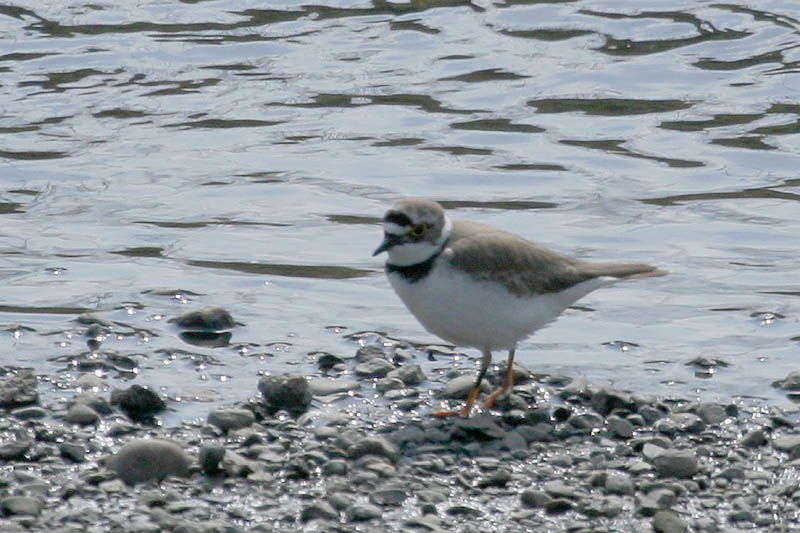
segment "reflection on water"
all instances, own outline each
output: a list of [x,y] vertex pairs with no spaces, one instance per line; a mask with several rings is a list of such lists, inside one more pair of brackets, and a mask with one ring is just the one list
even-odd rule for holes
[[[135,379],[178,398],[203,388],[218,390],[221,402],[253,396],[259,372],[317,371],[315,352],[350,355],[355,344],[327,326],[386,331],[397,337],[431,341],[396,299],[371,252],[380,240],[380,218],[388,203],[402,195],[430,196],[463,217],[492,223],[585,259],[638,259],[666,267],[674,274],[657,282],[602,291],[521,347],[520,360],[538,371],[605,379],[632,390],[685,395],[783,398],[768,385],[793,370],[797,352],[798,135],[800,128],[797,35],[800,24],[787,3],[648,2],[645,7],[622,1],[476,2],[450,0],[285,2],[211,2],[112,4],[18,2],[0,7],[5,36],[0,47],[0,158],[3,162],[0,186],[0,323],[6,344],[4,366],[29,366],[46,375],[62,370],[56,387],[66,387],[81,370],[61,362],[96,363],[74,318],[89,312],[116,325],[99,346],[98,371],[115,384],[116,355],[140,361]],[[221,304],[243,324],[224,339],[184,338],[165,322],[191,306]],[[690,362],[698,358],[725,362],[699,377]]]

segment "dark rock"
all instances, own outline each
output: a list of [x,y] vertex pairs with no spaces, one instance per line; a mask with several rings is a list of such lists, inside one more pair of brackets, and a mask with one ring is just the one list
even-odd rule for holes
[[722,423],[726,419],[728,415],[724,407],[715,403],[701,403],[697,408],[696,414],[707,424],[714,425]]
[[30,420],[43,418],[49,415],[48,411],[40,407],[36,406],[30,406],[15,409],[10,413],[13,417],[19,420]]
[[24,459],[27,452],[31,449],[33,442],[28,440],[17,440],[0,445],[0,460],[9,461],[16,461]]
[[671,413],[657,423],[656,428],[658,431],[667,435],[673,435],[678,432],[699,433],[705,429],[706,425],[700,417],[691,413]]
[[371,492],[369,496],[369,501],[377,505],[386,506],[397,506],[402,504],[407,498],[407,494],[404,490],[397,488],[388,488],[386,489],[381,489]]
[[396,447],[387,439],[379,436],[362,438],[348,448],[348,455],[352,458],[359,458],[365,455],[375,455],[384,457],[395,463],[399,458],[400,454]]
[[660,533],[682,533],[688,531],[688,523],[680,517],[677,513],[667,510],[661,510],[656,512],[653,518],[652,526],[654,531]]
[[521,502],[525,507],[534,508],[538,508],[543,507],[553,499],[546,493],[541,491],[528,489],[522,492],[520,496]]
[[697,457],[693,450],[684,450],[671,449],[665,450],[654,458],[653,463],[658,473],[662,477],[691,478],[699,469]]
[[5,515],[10,516],[24,515],[31,516],[38,516],[41,512],[44,506],[44,502],[38,498],[26,496],[9,496],[0,501],[0,507]]
[[471,418],[459,418],[454,422],[453,427],[452,438],[459,440],[467,440],[473,438],[480,440],[487,440],[502,439],[506,432],[494,422],[492,418],[484,414],[480,414]]
[[111,403],[118,406],[132,419],[138,421],[150,421],[156,413],[163,411],[166,407],[166,403],[154,391],[139,385],[133,385],[127,389],[113,391],[111,395]]
[[573,504],[571,501],[565,498],[556,498],[544,504],[544,508],[546,513],[551,514],[560,514],[564,513],[568,511],[572,508]]
[[741,445],[749,447],[756,447],[764,445],[768,442],[766,435],[763,429],[759,428],[751,430],[744,435],[741,440]]
[[230,329],[237,325],[229,311],[217,306],[204,306],[204,307],[184,313],[176,318],[171,320],[183,329],[205,331],[218,331]]
[[605,387],[603,387],[595,392],[592,396],[591,401],[592,408],[605,417],[613,411],[618,409],[630,411],[635,411],[636,406],[628,394]]
[[800,391],[800,371],[791,371],[785,378],[781,380],[773,381],[772,386],[781,390],[792,391]]
[[11,408],[33,404],[38,401],[37,387],[38,383],[36,378],[32,371],[27,369],[22,369],[14,373],[7,373],[0,381],[0,408]]
[[505,487],[511,480],[511,474],[506,470],[499,470],[492,473],[488,476],[479,480],[477,484],[478,488],[497,487]]
[[226,432],[232,430],[236,430],[248,427],[255,422],[255,417],[252,411],[248,409],[236,408],[226,408],[222,409],[216,409],[210,412],[207,418],[208,423],[217,427],[221,430]]
[[630,439],[633,435],[633,425],[630,421],[615,415],[611,415],[607,419],[608,428],[611,435],[624,439]]
[[83,463],[85,460],[86,449],[82,446],[77,444],[64,442],[59,445],[59,450],[61,456],[70,460],[75,463]]
[[312,399],[312,394],[308,382],[304,376],[293,373],[287,373],[282,375],[268,376],[261,379],[258,384],[258,389],[262,394],[267,405],[275,409],[286,409],[290,411],[305,411],[311,403]]
[[170,475],[181,476],[187,475],[190,462],[182,447],[174,442],[156,439],[143,439],[128,442],[113,456],[106,461],[106,466],[117,474],[125,483],[132,485],[152,479],[161,480]]
[[325,501],[317,501],[305,506],[301,511],[300,516],[301,523],[316,519],[333,520],[338,520],[339,514],[333,507],[331,504]]
[[224,447],[211,445],[207,445],[200,448],[198,455],[198,461],[201,471],[209,475],[215,475],[222,471],[220,462],[221,463],[224,458],[226,451]]
[[604,486],[605,490],[608,494],[625,495],[632,495],[634,492],[634,486],[632,478],[628,474],[620,473],[609,473],[606,478]]

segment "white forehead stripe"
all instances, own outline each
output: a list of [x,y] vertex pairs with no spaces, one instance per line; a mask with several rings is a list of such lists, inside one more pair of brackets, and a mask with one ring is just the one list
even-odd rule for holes
[[385,233],[396,235],[405,235],[408,231],[408,227],[404,226],[391,222],[386,221],[383,225]]

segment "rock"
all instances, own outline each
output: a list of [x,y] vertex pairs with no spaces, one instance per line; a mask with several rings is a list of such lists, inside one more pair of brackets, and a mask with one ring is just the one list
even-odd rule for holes
[[[466,399],[474,386],[476,379],[474,375],[462,375],[450,380],[445,386],[442,396],[446,398],[455,399]],[[484,392],[489,392],[491,387],[485,380],[481,384],[481,390]]]
[[407,386],[414,386],[419,385],[425,381],[425,375],[419,364],[407,364],[392,370],[385,377],[399,379]]
[[95,392],[85,391],[78,394],[70,400],[69,405],[82,404],[86,405],[90,407],[99,414],[104,415],[109,415],[114,411],[106,400]]
[[35,406],[31,406],[27,407],[23,407],[14,409],[10,414],[15,418],[19,420],[30,420],[43,418],[48,416],[49,412],[41,407]]
[[397,488],[385,488],[387,489],[382,489],[371,492],[369,496],[369,501],[377,505],[386,506],[397,506],[402,504],[407,498],[407,494],[404,490]]
[[323,464],[321,470],[323,475],[328,476],[335,476],[333,475],[343,476],[347,474],[348,469],[348,465],[346,461],[341,459],[333,459],[328,461]]
[[470,418],[459,418],[454,422],[451,437],[456,440],[466,440],[475,438],[481,440],[485,440],[502,439],[506,432],[498,425],[493,421],[492,417],[485,414],[481,414]]
[[782,380],[773,381],[772,386],[781,390],[792,391],[800,391],[800,371],[792,371]]
[[150,421],[156,413],[163,411],[166,407],[166,403],[154,392],[148,388],[143,387],[139,385],[133,385],[127,389],[113,391],[111,395],[111,403],[119,406],[127,416],[136,421]]
[[612,415],[607,418],[607,422],[609,431],[613,436],[624,439],[630,439],[633,435],[633,424],[627,420],[615,415]]
[[551,497],[544,492],[536,490],[527,489],[520,494],[520,499],[523,506],[531,508],[537,508],[544,507],[547,503],[551,501]]
[[630,395],[607,387],[603,387],[596,391],[591,398],[591,404],[593,409],[601,415],[606,416],[616,409],[631,411],[635,411],[635,403],[631,400]]
[[697,409],[697,414],[706,424],[715,425],[722,423],[728,416],[724,407],[715,403],[701,403]]
[[127,443],[113,456],[106,461],[106,466],[117,474],[119,478],[129,485],[132,485],[152,479],[161,480],[170,475],[179,476],[187,475],[190,461],[180,445],[174,442],[156,439],[141,439]]
[[764,430],[760,428],[756,428],[751,430],[744,435],[741,440],[741,445],[749,447],[756,447],[761,446],[767,444],[767,438]]
[[588,413],[577,414],[570,416],[567,422],[571,426],[579,430],[584,430],[589,431],[603,426],[604,422],[603,418],[595,413],[587,412]]
[[362,438],[348,448],[348,454],[350,458],[356,459],[366,455],[376,455],[384,457],[393,462],[397,461],[400,457],[400,453],[394,445],[390,441],[383,437],[379,436]]
[[230,313],[221,307],[211,305],[199,308],[182,314],[176,318],[171,320],[183,329],[199,331],[218,331],[230,329],[237,325]]
[[31,370],[22,369],[14,373],[7,373],[0,381],[0,408],[10,408],[34,404],[38,401],[38,396],[37,389],[38,383],[36,378]]
[[199,450],[198,457],[198,461],[201,471],[209,475],[215,475],[222,471],[220,464],[224,458],[226,451],[224,447],[212,445],[205,445]]
[[552,500],[551,500],[544,504],[544,509],[547,514],[559,514],[564,513],[568,511],[572,508],[572,502],[565,498],[557,498]]
[[653,518],[652,525],[654,531],[660,533],[682,533],[688,531],[688,524],[675,512],[667,510],[661,510],[656,512]]
[[65,417],[65,421],[71,424],[87,425],[97,423],[100,419],[99,414],[93,409],[87,405],[80,403],[74,404],[67,410]]
[[608,494],[625,495],[632,495],[634,492],[634,485],[631,476],[621,473],[612,472],[608,474],[604,485],[605,490]]
[[339,514],[333,507],[331,504],[325,501],[317,501],[305,506],[301,511],[300,516],[301,523],[316,519],[333,520],[338,520]]
[[309,387],[313,396],[327,396],[359,389],[360,385],[358,381],[352,379],[340,378],[313,377],[309,382]]
[[787,434],[773,439],[772,443],[774,448],[778,450],[783,452],[787,452],[791,453],[796,448],[800,447],[800,435],[796,434]]
[[312,394],[307,380],[301,375],[293,373],[287,373],[282,375],[268,376],[261,379],[258,384],[258,389],[262,394],[267,405],[276,409],[286,409],[290,411],[305,411],[311,403],[312,399]]
[[227,408],[223,409],[216,409],[210,412],[207,418],[208,423],[217,427],[221,430],[225,432],[232,430],[242,429],[251,425],[255,422],[255,417],[252,411],[248,409],[236,408]]
[[379,518],[382,516],[382,511],[376,506],[371,504],[357,503],[350,506],[345,512],[346,520],[349,522],[361,522]]
[[82,446],[77,444],[64,442],[59,445],[59,451],[61,456],[70,460],[75,463],[83,463],[85,460],[85,448]]
[[44,506],[44,502],[38,498],[26,496],[11,496],[5,498],[0,501],[0,507],[5,515],[10,516],[24,515],[33,516],[38,516],[41,512]]
[[354,370],[354,374],[359,377],[366,378],[384,378],[391,371],[395,369],[394,365],[390,362],[382,358],[376,357],[358,364]]
[[576,495],[575,493],[575,489],[567,485],[563,482],[559,480],[555,480],[544,483],[543,487],[544,491],[550,496],[554,498],[563,498],[574,499]]
[[395,378],[388,377],[391,373],[391,372],[384,378],[378,379],[375,383],[375,387],[378,392],[385,393],[392,391],[396,391],[402,389],[406,386],[402,380]]
[[32,447],[32,441],[22,439],[10,442],[0,445],[0,460],[7,461],[12,461],[23,460],[26,454]]
[[659,454],[652,460],[658,474],[662,477],[691,478],[699,469],[697,458],[695,452],[691,450],[686,450],[668,449]]
[[678,432],[699,433],[705,429],[706,425],[700,417],[691,413],[671,413],[657,423],[656,426],[657,431],[667,435],[673,435]]

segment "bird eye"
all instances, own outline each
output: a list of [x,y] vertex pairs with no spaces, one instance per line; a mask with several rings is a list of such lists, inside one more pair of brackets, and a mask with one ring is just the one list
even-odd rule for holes
[[420,237],[427,231],[428,227],[426,224],[421,224],[414,226],[412,230],[411,231],[412,236],[419,237]]

